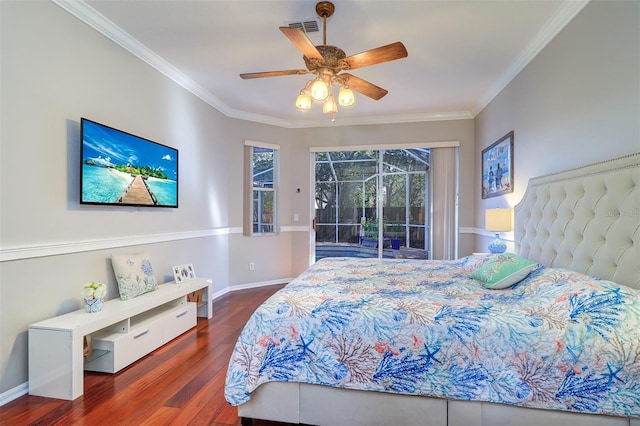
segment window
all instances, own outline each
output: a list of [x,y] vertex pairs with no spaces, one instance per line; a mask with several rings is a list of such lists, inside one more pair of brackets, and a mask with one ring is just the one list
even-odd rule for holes
[[270,234],[279,232],[278,207],[279,146],[275,145],[252,141],[245,141],[245,195],[244,218],[244,235]]

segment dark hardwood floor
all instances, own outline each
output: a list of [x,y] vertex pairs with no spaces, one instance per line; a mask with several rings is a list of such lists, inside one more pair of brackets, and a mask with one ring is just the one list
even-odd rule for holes
[[[67,401],[26,395],[0,407],[0,425],[236,425],[240,425],[236,407],[232,407],[224,400],[224,383],[228,362],[236,340],[247,319],[259,305],[282,286],[271,286],[230,293],[214,301],[212,320],[199,318],[196,327],[114,375],[101,373],[85,372],[83,396],[73,401]],[[276,425],[279,423],[255,421],[254,425]]]

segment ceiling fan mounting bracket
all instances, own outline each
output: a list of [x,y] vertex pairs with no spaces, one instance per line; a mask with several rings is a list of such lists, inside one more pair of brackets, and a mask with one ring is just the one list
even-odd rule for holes
[[322,1],[316,4],[316,12],[319,17],[324,18],[328,18],[332,16],[335,10],[335,6],[331,2],[327,1]]

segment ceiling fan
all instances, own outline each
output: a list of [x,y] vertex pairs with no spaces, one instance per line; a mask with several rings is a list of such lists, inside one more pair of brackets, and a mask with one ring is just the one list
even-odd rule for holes
[[388,91],[369,82],[344,71],[352,70],[402,58],[409,56],[405,47],[401,42],[396,42],[347,57],[343,50],[335,46],[326,45],[326,20],[333,15],[335,8],[332,2],[322,1],[316,4],[316,12],[323,22],[323,44],[316,47],[300,28],[280,27],[280,31],[303,53],[303,57],[307,69],[283,70],[240,74],[241,79],[248,79],[292,75],[314,74],[315,78],[309,81],[298,97],[296,104],[301,110],[307,110],[311,108],[312,100],[323,101],[323,113],[334,113],[338,110],[333,96],[330,92],[331,87],[334,83],[340,86],[340,90],[338,98],[340,106],[351,106],[354,102],[354,96],[350,88],[375,100],[379,100],[386,95]]

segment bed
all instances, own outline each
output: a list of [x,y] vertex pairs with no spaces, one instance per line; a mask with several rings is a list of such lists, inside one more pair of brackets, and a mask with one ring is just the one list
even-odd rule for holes
[[[238,410],[240,417],[310,424],[377,424],[482,425],[519,424],[640,425],[640,153],[532,180],[515,211],[516,256],[469,256],[453,261],[322,259],[263,304],[252,316],[237,342],[228,369],[225,396]],[[520,262],[517,268],[496,282],[483,283],[490,272]],[[511,278],[514,284],[500,289],[487,287],[506,283]]]

